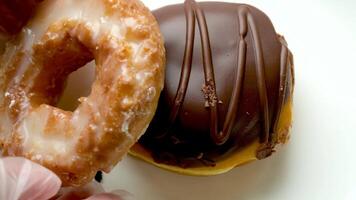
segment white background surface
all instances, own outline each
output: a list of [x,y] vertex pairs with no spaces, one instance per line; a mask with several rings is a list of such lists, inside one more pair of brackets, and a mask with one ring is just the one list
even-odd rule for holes
[[[138,200],[177,200],[181,199],[208,200],[251,200],[339,200],[343,199],[347,200],[356,199],[356,69],[356,2],[351,0],[317,0],[311,1],[301,0],[297,1],[275,0],[246,0],[238,2],[246,2],[259,8],[269,15],[277,31],[285,36],[294,55],[295,61],[296,83],[295,92],[294,123],[290,143],[270,158],[241,167],[222,175],[211,177],[194,177],[184,176],[161,170],[131,157],[127,157],[114,169],[110,175],[104,177],[104,183],[107,189],[126,189],[135,195]],[[163,1],[151,0],[142,0],[146,5],[153,9],[167,4],[184,1],[167,0]]]
[[[266,13],[271,19],[277,31],[285,36],[294,55],[295,63],[296,82],[294,98],[294,121],[291,140],[289,144],[276,153],[270,158],[237,168],[228,173],[222,175],[209,177],[194,177],[179,175],[159,169],[129,156],[124,159],[110,174],[104,177],[104,184],[107,190],[124,189],[134,194],[137,200],[279,200],[356,200],[356,1],[352,0],[293,0],[236,0],[231,2],[242,2],[252,4]],[[142,0],[146,5],[153,9],[169,4],[183,2],[183,0]],[[68,101],[76,101],[69,98],[75,96],[80,86],[74,84],[67,94]],[[93,74],[83,69],[74,75],[78,77],[89,76],[91,80]],[[90,84],[90,81],[81,81],[81,84]],[[89,90],[80,90],[85,94]]]

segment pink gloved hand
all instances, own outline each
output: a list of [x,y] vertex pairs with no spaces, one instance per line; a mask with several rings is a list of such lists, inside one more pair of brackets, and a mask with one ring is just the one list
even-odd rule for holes
[[128,192],[122,191],[111,193],[106,193],[100,183],[93,182],[81,188],[61,188],[61,180],[51,171],[35,163],[23,158],[15,157],[10,157],[6,158],[0,158],[0,199],[13,200],[37,200],[58,199],[62,200],[77,199],[100,200],[125,200],[133,197]]

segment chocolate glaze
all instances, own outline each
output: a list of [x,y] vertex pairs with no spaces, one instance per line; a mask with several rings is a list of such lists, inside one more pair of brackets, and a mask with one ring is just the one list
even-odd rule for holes
[[165,38],[167,54],[167,66],[165,88],[161,95],[159,106],[156,115],[147,132],[141,139],[140,143],[151,151],[156,161],[188,167],[199,161],[207,165],[214,165],[214,162],[229,152],[245,146],[255,139],[260,138],[261,148],[256,154],[258,158],[264,158],[272,153],[276,137],[275,133],[281,110],[286,100],[290,96],[293,78],[291,61],[286,44],[282,38],[276,34],[272,24],[266,15],[257,9],[248,5],[212,2],[196,3],[192,0],[188,0],[183,4],[175,5],[162,8],[154,12]]

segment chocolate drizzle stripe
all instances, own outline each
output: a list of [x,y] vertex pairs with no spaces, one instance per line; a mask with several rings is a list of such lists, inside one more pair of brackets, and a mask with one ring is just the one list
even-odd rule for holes
[[261,142],[265,144],[268,143],[269,139],[269,134],[270,130],[269,126],[269,112],[267,92],[265,74],[265,69],[262,50],[260,39],[256,25],[253,17],[248,11],[247,14],[247,21],[252,34],[252,38],[254,46],[255,54],[256,70],[257,80],[257,84],[259,96],[260,104],[260,108],[263,114],[262,121],[263,126],[263,130],[260,138]]
[[246,48],[247,46],[245,41],[244,40],[240,40],[239,45],[239,58],[237,71],[234,85],[233,92],[231,98],[226,116],[225,122],[224,123],[223,130],[220,134],[224,139],[226,141],[231,133],[233,126],[234,123],[237,115],[240,96],[244,78],[243,78],[245,70],[245,66],[244,68],[245,62]]
[[[294,87],[295,83],[295,75],[294,66],[293,59],[294,61],[293,56],[293,54],[289,51],[288,47],[287,49],[288,51],[288,55],[289,67],[290,65],[289,69],[292,77],[292,84]],[[292,89],[294,88],[293,86]],[[285,46],[287,47],[287,45]]]
[[218,100],[216,90],[216,85],[214,76],[214,72],[212,58],[212,53],[211,49],[208,29],[204,12],[195,1],[192,1],[195,8],[197,20],[198,22],[201,39],[202,48],[203,64],[204,68],[205,84],[203,88],[203,92],[205,93],[206,106],[209,110],[210,114],[210,134],[215,143],[218,145],[225,143],[225,138],[221,137],[219,130],[218,123],[219,122],[218,115],[218,106],[217,104]]
[[275,114],[275,116],[273,128],[273,133],[277,133],[277,129],[278,123],[283,105],[284,105],[286,92],[287,82],[287,77],[288,57],[288,51],[287,47],[283,44],[282,43],[280,66],[281,66],[280,73],[280,78],[279,91],[277,103],[277,110]]
[[237,115],[239,102],[244,78],[244,76],[246,65],[247,45],[245,39],[247,32],[246,19],[246,15],[240,15],[240,12],[238,16],[239,24],[239,36],[240,38],[238,46],[238,57],[236,77],[235,80],[232,94],[225,120],[222,133],[220,133],[221,137],[222,135],[225,141],[226,141],[231,133],[233,126],[234,123]]
[[171,126],[175,121],[184,101],[184,100],[187,90],[189,82],[192,64],[194,46],[195,32],[195,14],[190,2],[186,0],[185,4],[186,26],[186,39],[184,55],[182,66],[180,79],[173,105],[169,118],[169,126]]

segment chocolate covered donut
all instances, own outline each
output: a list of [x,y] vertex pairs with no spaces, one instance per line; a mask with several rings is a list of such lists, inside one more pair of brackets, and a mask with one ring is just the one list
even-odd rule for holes
[[167,62],[165,86],[160,98],[159,106],[153,121],[145,134],[131,151],[132,154],[161,167],[188,174],[209,175],[223,172],[243,163],[256,159],[262,159],[269,156],[274,152],[276,145],[287,141],[291,124],[292,95],[294,86],[293,59],[291,54],[283,37],[278,35],[268,17],[261,11],[251,5],[217,2],[207,2],[197,3],[191,0],[187,0],[184,4],[172,5],[157,10],[153,13],[159,22],[161,30],[164,36],[167,53]]

